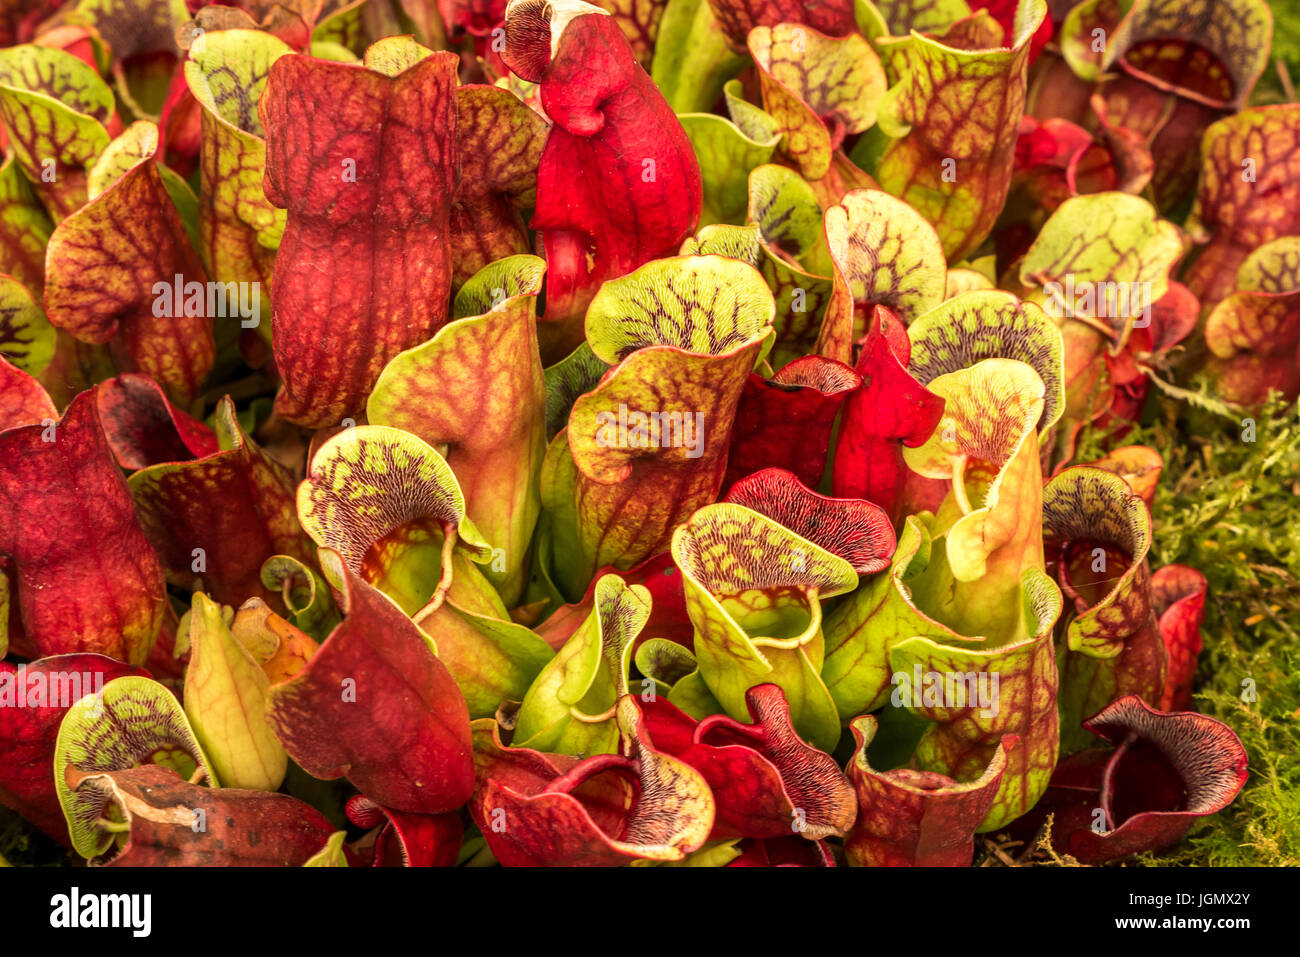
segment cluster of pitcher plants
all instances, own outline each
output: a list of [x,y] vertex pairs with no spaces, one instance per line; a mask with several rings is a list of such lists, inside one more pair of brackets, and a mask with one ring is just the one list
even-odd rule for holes
[[[1149,560],[1162,451],[1124,442],[1151,395],[1200,374],[1244,422],[1271,392],[1300,393],[1300,105],[1246,106],[1268,59],[1273,21],[1265,0],[647,0],[248,0],[204,6],[194,0],[20,0],[0,18],[0,783],[0,801],[82,861],[132,865],[970,865],[979,834],[1003,834],[1094,865],[1166,848],[1238,795],[1248,771],[1234,731],[1193,709],[1207,583],[1198,569]],[[1106,435],[1106,457],[1079,461],[1081,430]]]

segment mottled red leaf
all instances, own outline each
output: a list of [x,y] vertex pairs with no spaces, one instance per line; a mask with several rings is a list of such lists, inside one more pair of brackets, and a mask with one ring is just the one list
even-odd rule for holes
[[853,789],[832,757],[803,742],[793,728],[784,694],[777,685],[767,684],[750,688],[745,697],[755,723],[743,724],[723,715],[713,715],[698,722],[662,698],[643,705],[645,726],[657,746],[697,769],[709,784],[718,806],[711,840],[733,837],[779,838],[795,834],[813,842],[828,836],[844,836],[858,812]]
[[261,565],[273,555],[287,555],[309,563],[312,555],[310,543],[299,524],[296,511],[295,491],[291,475],[245,434],[237,420],[234,404],[227,397],[219,404],[215,415],[216,435],[222,448],[197,458],[186,456],[143,468],[130,477],[129,484],[143,528],[157,550],[173,583],[189,587],[199,584],[218,602],[237,606],[251,597],[261,597],[283,610],[281,595],[262,584]]
[[0,560],[5,560],[18,612],[11,620],[21,621],[22,641],[14,646],[32,657],[77,652],[95,652],[140,665],[147,659],[161,623],[164,609],[164,581],[160,563],[137,519],[130,496],[104,434],[94,392],[78,395],[58,423],[27,425],[0,433]]
[[218,452],[218,440],[212,429],[172,404],[155,381],[147,376],[128,373],[100,383],[96,390],[100,416],[106,436],[117,461],[124,469],[137,470],[164,462],[174,462],[203,457]]
[[230,788],[210,788],[188,783],[171,770],[154,764],[119,771],[86,773],[70,769],[70,784],[78,791],[90,793],[106,811],[113,806],[128,826],[122,846],[106,855],[108,866],[137,867],[211,866],[300,866],[322,848],[335,829],[315,808],[289,795]]
[[891,63],[898,78],[881,107],[880,126],[894,138],[872,171],[882,188],[914,206],[937,229],[947,258],[956,261],[974,252],[993,228],[1006,197],[1013,166],[1017,132],[1024,110],[1030,42],[1047,12],[1042,2],[1021,3],[1014,32],[1002,39],[1003,47],[990,49],[989,38],[978,34],[981,21],[1000,32],[987,13],[957,24],[941,37],[904,36],[883,41],[882,58]]
[[862,383],[861,377],[846,364],[822,356],[814,355],[797,359],[784,367],[769,379],[751,373],[742,393],[733,425],[724,488],[728,488],[744,476],[774,466],[790,469],[805,485],[817,487],[825,469],[831,438],[832,427],[842,405]]
[[775,26],[782,23],[803,24],[830,36],[840,37],[856,31],[853,3],[849,0],[815,0],[811,3],[800,0],[708,0],[711,9],[735,49],[743,51],[750,31],[756,26]]
[[1192,689],[1197,667],[1197,660],[1203,645],[1200,628],[1205,620],[1206,578],[1196,569],[1183,565],[1169,565],[1156,570],[1151,579],[1152,602],[1168,658],[1165,689],[1159,706],[1163,710],[1190,710],[1192,706]]
[[267,139],[265,191],[271,203],[289,211],[278,254],[272,298],[275,357],[285,384],[276,407],[288,419],[313,427],[334,425],[362,410],[368,393],[389,358],[428,339],[446,320],[450,288],[449,216],[456,166],[454,136],[457,56],[437,52],[393,78],[362,67],[296,55],[282,56],[273,66],[258,108]]
[[888,567],[896,544],[893,526],[884,511],[873,503],[859,499],[832,498],[818,494],[800,482],[794,474],[779,468],[771,468],[746,477],[732,487],[725,499],[772,518],[790,530],[849,562],[859,574],[872,574]]
[[866,499],[884,509],[897,526],[903,480],[908,472],[902,453],[903,446],[919,447],[929,438],[942,417],[945,401],[922,387],[906,369],[907,357],[892,347],[889,330],[898,323],[887,310],[879,309],[856,366],[864,384],[846,403],[841,432],[833,466],[832,489],[837,497]]
[[380,828],[374,839],[372,866],[450,867],[455,865],[461,845],[463,828],[459,812],[434,815],[397,812],[377,804],[364,795],[356,795],[347,802],[346,813],[351,823],[364,828]]
[[882,772],[872,769],[866,753],[879,725],[869,714],[851,722],[857,750],[848,770],[856,789],[860,813],[844,847],[849,863],[856,866],[969,866],[973,855],[976,829],[992,807],[1007,763],[1006,754],[1018,744],[1017,735],[1004,735],[986,770],[976,779],[962,784],[940,773],[903,768]]
[[453,286],[458,287],[482,268],[505,257],[531,251],[521,212],[536,202],[537,169],[549,127],[546,121],[509,90],[483,85],[465,85],[456,90],[456,135],[461,164],[461,179],[450,213],[450,234],[452,245]]
[[[0,660],[0,749],[5,757],[0,763],[0,803],[15,811],[53,838],[68,846],[68,830],[56,790],[52,770],[57,736],[62,718],[72,703],[85,694],[93,694],[110,681],[125,675],[148,676],[144,670],[98,654],[68,654],[49,657],[18,666]],[[42,691],[39,704],[35,696],[38,685]]]
[[707,783],[692,767],[655,749],[632,697],[626,696],[619,702],[620,724],[629,743],[630,757],[607,754],[584,759],[502,746],[495,721],[475,722],[476,787],[469,809],[497,860],[505,866],[613,866],[634,860],[679,861],[706,841],[714,821],[714,801]]
[[1107,40],[1101,64],[1107,75],[1098,88],[1111,120],[1147,140],[1155,163],[1152,192],[1161,209],[1175,208],[1194,186],[1200,164],[1195,151],[1209,124],[1242,108],[1267,62],[1267,45],[1273,23],[1267,4],[1258,0],[1147,0],[1131,4]]
[[442,814],[461,806],[474,788],[468,710],[462,693],[434,652],[430,639],[390,600],[351,571],[335,551],[321,549],[322,565],[340,590],[345,617],[302,671],[288,681],[272,687],[268,715],[290,756],[312,775],[329,780],[345,776],[375,802],[395,811],[422,814]]
[[58,418],[58,413],[48,394],[36,379],[0,356],[0,430],[35,424]]
[[1300,234],[1300,103],[1252,108],[1213,124],[1206,130],[1201,147],[1201,178],[1187,228],[1194,241],[1204,244],[1184,274],[1186,285],[1206,305],[1213,305],[1235,290],[1238,268],[1256,248],[1280,237]]
[[[1145,851],[1160,850],[1177,842],[1196,819],[1218,812],[1232,802],[1247,779],[1247,753],[1236,735],[1228,726],[1212,718],[1188,712],[1163,712],[1152,708],[1132,694],[1115,701],[1085,723],[1085,728],[1114,745],[1114,750],[1096,749],[1081,752],[1061,763],[1034,817],[1054,812],[1053,843],[1060,852],[1069,853],[1085,864],[1100,864]],[[1100,820],[1100,832],[1093,826]]]
[[[174,398],[186,403],[197,394],[216,357],[212,315],[208,314],[205,272],[165,184],[156,156],[157,128],[141,120],[111,144],[91,168],[88,177],[88,203],[62,221],[51,235],[46,256],[45,310],[51,323],[85,343],[107,345],[119,369],[149,374]],[[188,285],[204,289],[204,295],[192,298]]]
[[[541,101],[552,123],[537,173],[537,207],[530,226],[542,234],[548,269],[546,314],[539,327],[544,359],[562,359],[581,341],[586,307],[603,281],[626,274],[650,260],[672,255],[696,226],[702,205],[702,180],[691,144],[669,105],[637,62],[616,20],[606,15],[587,12],[570,20],[559,17],[527,31],[528,16],[537,20],[539,3],[515,4],[508,17],[506,60],[521,78],[541,83]],[[550,56],[553,35],[558,36],[553,60]]]

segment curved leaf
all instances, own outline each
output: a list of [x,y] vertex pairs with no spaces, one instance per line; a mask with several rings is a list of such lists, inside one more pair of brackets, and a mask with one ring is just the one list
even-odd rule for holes
[[176,407],[167,399],[160,386],[149,377],[137,374],[124,374],[102,382],[96,388],[98,406],[105,433],[119,465],[126,470],[139,470],[158,464],[205,457],[220,451],[217,435],[211,428]]
[[907,329],[911,347],[908,370],[919,383],[928,387],[937,377],[971,366],[984,359],[1001,358],[1018,360],[1032,367],[1044,384],[1044,410],[1037,429],[1044,433],[1057,423],[1065,407],[1063,343],[1060,332],[1035,304],[1020,302],[1013,294],[995,290],[978,290],[954,296],[913,322]]
[[[1168,713],[1155,710],[1133,695],[1118,699],[1085,723],[1088,729],[1116,747],[1112,750],[1089,750],[1062,763],[1044,800],[1044,811],[1054,811],[1053,843],[1085,864],[1102,864],[1144,851],[1159,850],[1179,841],[1196,819],[1218,812],[1232,802],[1247,780],[1247,755],[1234,731],[1211,717],[1185,712]],[[1102,812],[1102,829],[1094,828],[1097,808]]]
[[[457,319],[445,326],[430,341],[396,356],[379,376],[366,408],[370,424],[400,428],[435,446],[446,446],[445,459],[464,495],[469,516],[494,551],[485,573],[499,587],[507,604],[513,605],[522,592],[529,545],[540,508],[537,480],[545,450],[544,426],[545,390],[536,337],[535,304],[544,265],[533,256],[508,258],[473,278],[462,290],[457,302],[486,298],[497,301],[480,315]],[[503,298],[511,284],[522,288],[520,293]]]
[[0,273],[12,275],[30,289],[37,290],[43,288],[45,264],[45,249],[54,226],[19,166],[15,157],[9,157],[0,166],[0,239]]
[[918,34],[883,42],[882,51],[900,80],[890,89],[880,109],[882,130],[895,138],[872,171],[882,187],[916,208],[937,230],[947,259],[960,260],[976,249],[992,229],[1006,197],[1012,171],[1017,130],[1024,108],[1030,41],[1046,15],[1046,5],[1039,0],[1021,3],[1008,49],[988,50],[983,43],[967,46],[960,34],[931,37]]
[[853,4],[847,0],[834,0],[813,4],[790,0],[709,0],[709,4],[724,31],[738,50],[743,48],[754,27],[784,24],[805,24],[831,36],[843,36],[853,32],[855,28]]
[[1212,355],[1207,366],[1226,402],[1255,407],[1266,399],[1271,388],[1290,400],[1300,393],[1300,236],[1287,236],[1268,243],[1255,250],[1239,267],[1236,292],[1221,300],[1210,313],[1203,327],[1206,343]]
[[[237,421],[235,406],[227,397],[218,406],[215,417],[216,435],[222,449],[196,459],[151,465],[131,475],[129,486],[147,536],[157,549],[173,582],[190,586],[200,582],[216,601],[234,605],[254,595],[277,603],[277,596],[261,584],[261,566],[271,555],[286,554],[307,562],[311,556],[310,545],[296,517],[293,485],[288,471],[249,438]],[[211,503],[222,502],[222,507],[214,511]]]
[[1192,238],[1203,246],[1187,270],[1184,282],[1204,305],[1213,305],[1233,291],[1238,269],[1254,250],[1282,236],[1300,234],[1300,104],[1285,104],[1277,106],[1255,107],[1213,123],[1206,131],[1201,144],[1201,180],[1187,226]]
[[[54,784],[67,822],[73,848],[88,859],[103,854],[115,841],[114,831],[104,827],[105,800],[95,789],[80,790],[86,778],[103,773],[127,771],[147,763],[179,770],[193,782],[202,779],[212,788],[220,785],[176,698],[164,686],[148,678],[127,675],[110,681],[96,694],[84,696],[69,708],[60,726],[53,761]],[[194,822],[193,815],[179,809],[188,825]]]
[[33,376],[39,376],[51,362],[55,353],[56,334],[40,305],[29,290],[18,280],[6,275],[0,275],[0,355],[17,367]]
[[[1052,630],[1061,610],[1060,591],[1042,571],[1032,568],[1025,570],[1019,602],[1025,620],[1021,630],[1032,637],[989,648],[947,646],[927,637],[910,638],[892,647],[888,663],[897,675],[936,675],[966,689],[935,707],[924,694],[902,702],[915,715],[933,721],[917,745],[915,760],[920,770],[938,772],[959,781],[975,779],[988,768],[1007,734],[1019,735],[1021,745],[1010,752],[994,803],[976,830],[990,832],[1025,814],[1036,803],[1047,786],[1059,749],[1059,726],[1056,703],[1057,675]],[[969,692],[972,688],[990,691],[987,703]]]
[[1152,191],[1162,209],[1174,208],[1194,186],[1198,170],[1196,149],[1208,124],[1243,107],[1267,64],[1273,17],[1265,0],[1198,0],[1192,3],[1176,3],[1169,0],[1133,0],[1107,39],[1100,66],[1110,74],[1098,89],[1114,122],[1148,140],[1155,162]]
[[1102,332],[1120,348],[1128,341],[1133,329],[1151,325],[1151,307],[1168,292],[1170,271],[1183,254],[1182,238],[1177,226],[1158,218],[1155,210],[1146,200],[1117,191],[1069,198],[1052,214],[1020,263],[1019,279],[1027,287],[1039,287],[1025,298],[1042,303],[1043,309],[1061,325],[1070,325],[1065,320],[1078,320]]
[[127,675],[146,677],[145,670],[98,654],[55,655],[17,666],[0,660],[0,743],[7,759],[0,765],[0,804],[14,811],[54,839],[66,845],[69,841],[67,822],[62,812],[51,769],[61,721],[73,703],[102,689],[109,682]]
[[572,635],[525,693],[517,714],[514,739],[518,746],[555,753],[587,755],[617,752],[619,733],[615,712],[618,699],[628,692],[628,676],[634,642],[650,615],[650,594],[643,586],[628,586],[616,575],[604,575],[595,584],[593,609],[583,625]]
[[11,581],[24,643],[39,656],[84,651],[97,652],[135,664],[145,663],[164,619],[164,583],[161,566],[143,530],[103,432],[94,392],[85,392],[73,401],[61,420],[9,429],[0,436],[0,553],[8,557],[6,573]]
[[844,846],[849,863],[855,866],[969,866],[973,856],[975,830],[988,813],[997,794],[1007,763],[1006,751],[1013,750],[1019,739],[1010,734],[999,744],[988,767],[974,780],[960,783],[940,774],[902,768],[883,772],[871,768],[866,751],[877,733],[878,721],[867,714],[851,722],[857,749],[848,769],[857,792],[861,812]]
[[741,223],[747,209],[749,172],[770,161],[782,136],[774,118],[740,99],[739,83],[733,81],[725,87],[731,119],[704,112],[681,113],[678,118],[691,143],[701,170],[703,198],[699,223],[701,227],[716,223]]
[[375,802],[399,811],[440,815],[465,803],[473,787],[469,718],[464,698],[425,635],[394,603],[359,578],[340,554],[324,548],[320,557],[327,576],[341,593],[344,619],[306,666],[292,678],[271,688],[267,715],[289,755],[311,775],[328,780],[345,776]]
[[556,458],[571,456],[574,473],[571,500],[575,509],[582,568],[588,572],[606,564],[625,570],[665,546],[674,527],[692,511],[716,497],[724,477],[729,433],[744,382],[770,341],[773,306],[771,295],[758,272],[737,261],[706,255],[653,262],[629,276],[605,284],[592,303],[588,318],[588,340],[598,359],[618,366],[593,390],[574,403],[565,443],[553,445],[547,459],[550,469],[561,467]]
[[902,451],[909,467],[926,478],[951,480],[951,487],[934,518],[931,532],[944,538],[945,561],[933,564],[916,588],[920,602],[946,622],[1005,640],[1014,635],[1022,636],[1016,599],[1026,569],[1044,569],[1040,508],[1042,475],[1035,429],[1044,408],[1044,383],[1030,366],[1014,359],[985,359],[968,368],[941,376],[930,382],[931,391],[947,399],[943,420],[923,446]]
[[125,371],[142,371],[156,380],[176,399],[185,403],[195,396],[216,358],[213,328],[215,298],[206,290],[207,277],[163,181],[162,168],[154,155],[159,138],[156,126],[139,121],[106,147],[88,174],[89,202],[61,222],[50,237],[46,260],[45,308],[51,322],[86,343],[110,343]]
[[851,361],[852,346],[865,331],[873,305],[884,305],[897,314],[904,326],[942,302],[946,291],[946,267],[944,253],[935,231],[911,205],[877,190],[854,190],[825,212],[826,235],[833,266],[834,291],[823,324],[817,351],[841,361]]
[[1168,657],[1152,608],[1147,556],[1151,539],[1150,517],[1144,504],[1121,477],[1099,469],[1077,467],[1064,470],[1045,486],[1043,498],[1044,545],[1052,555],[1057,581],[1073,605],[1062,651],[1060,708],[1063,722],[1063,745],[1070,751],[1086,745],[1088,739],[1080,729],[1080,721],[1122,695],[1136,694],[1157,705],[1165,689]]
[[885,72],[874,50],[864,38],[854,32],[835,38],[801,25],[783,22],[773,26],[756,26],[747,36],[747,46],[758,68],[765,110],[771,115],[783,139],[778,148],[808,180],[818,180],[829,172],[833,153],[848,135],[859,133],[876,123],[876,107],[886,88]]
[[347,428],[318,448],[297,494],[297,513],[304,530],[318,545],[338,551],[349,568],[383,589],[409,613],[419,616],[431,613],[440,604],[453,580],[452,554],[457,546],[466,549],[477,560],[486,561],[491,550],[465,515],[465,500],[451,468],[431,446],[408,432],[391,427],[366,425]]
[[0,358],[0,430],[36,424],[47,424],[56,420],[59,413],[50,397],[39,381],[4,358]]
[[[222,30],[200,34],[192,43],[184,69],[188,88],[202,109],[202,140],[199,152],[201,176],[198,225],[199,251],[212,278],[218,282],[260,282],[259,316],[270,313],[269,290],[274,259],[284,231],[286,214],[268,200],[262,184],[266,165],[265,133],[258,110],[272,64],[293,50],[271,34],[253,30]],[[257,327],[269,334],[269,325]]]
[[148,766],[119,771],[93,772],[78,777],[77,800],[91,813],[113,816],[122,828],[122,846],[102,863],[121,867],[244,866],[303,866],[322,850],[331,837],[332,825],[315,808],[289,795],[237,789],[195,787],[167,768]]
[[64,219],[86,203],[86,172],[108,144],[110,138],[106,129],[115,108],[112,91],[92,68],[71,53],[47,47],[28,44],[0,51],[0,116],[14,150],[15,160],[55,220]]
[[737,505],[725,503],[700,508],[672,537],[672,554],[684,578],[688,612],[695,627],[695,648],[701,678],[725,710],[738,721],[747,714],[746,692],[758,684],[775,683],[784,691],[796,729],[823,750],[832,750],[839,739],[839,722],[834,703],[820,677],[824,648],[820,600],[851,591],[857,584],[857,574],[848,562],[758,513]]
[[629,741],[630,756],[600,755],[585,760],[502,746],[495,721],[475,723],[475,753],[477,784],[469,809],[496,859],[505,866],[612,866],[635,860],[679,861],[705,844],[714,823],[715,803],[705,778],[686,763],[654,749],[634,699],[626,696],[618,703],[620,726]]
[[549,129],[547,122],[510,91],[490,86],[473,84],[461,86],[456,90],[456,125],[457,147],[461,160],[460,184],[451,207],[449,228],[452,246],[453,287],[457,287],[492,262],[530,251],[529,237],[520,212],[533,206],[536,200],[537,170]]
[[772,518],[783,526],[849,562],[860,575],[872,574],[887,569],[896,544],[892,526],[882,509],[864,500],[831,498],[819,494],[807,487],[792,473],[776,467],[751,474],[735,484],[726,496],[726,500]]
[[669,703],[659,699],[643,708],[646,726],[657,746],[688,763],[702,774],[714,794],[718,809],[711,840],[737,836],[772,840],[797,834],[811,842],[830,836],[844,836],[858,811],[852,787],[833,758],[803,742],[795,731],[783,693],[776,685],[761,685],[750,689],[746,696],[753,723],[744,724],[718,714],[698,723]]

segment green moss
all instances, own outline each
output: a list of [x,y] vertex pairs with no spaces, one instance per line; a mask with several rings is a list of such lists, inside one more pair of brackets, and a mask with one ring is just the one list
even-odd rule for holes
[[1300,488],[1300,409],[1275,401],[1256,414],[1254,442],[1240,416],[1215,403],[1203,385],[1180,401],[1159,395],[1149,406],[1146,423],[1118,443],[1094,432],[1082,435],[1077,462],[1096,458],[1108,444],[1145,444],[1161,452],[1166,463],[1153,509],[1155,537],[1151,555],[1152,568],[1176,562],[1199,568],[1209,580],[1204,650],[1197,670],[1196,701],[1198,709],[1227,723],[1239,734],[1249,754],[1251,777],[1238,799],[1225,811],[1199,822],[1180,846],[1159,858],[1149,854],[1141,863],[1190,865],[1300,865],[1300,633],[1300,515],[1295,507]]
[[1300,25],[1295,0],[1270,0],[1274,24],[1269,62],[1251,94],[1251,105],[1266,105],[1295,101],[1295,86],[1300,83]]

